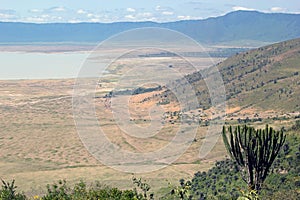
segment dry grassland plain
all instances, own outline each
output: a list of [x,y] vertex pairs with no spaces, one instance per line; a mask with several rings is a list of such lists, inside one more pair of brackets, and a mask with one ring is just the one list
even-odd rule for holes
[[[19,189],[29,194],[42,193],[46,185],[65,178],[71,184],[80,180],[91,182],[97,180],[104,184],[125,188],[132,188],[131,178],[133,174],[117,171],[106,166],[91,156],[82,143],[77,133],[73,117],[72,102],[73,87],[76,79],[47,79],[43,80],[0,80],[0,177],[5,180],[15,179]],[[164,127],[156,136],[145,139],[139,139],[132,137],[121,131],[114,119],[111,111],[104,96],[115,86],[115,80],[106,76],[105,80],[101,79],[97,88],[95,102],[98,120],[110,140],[122,148],[136,152],[145,152],[154,151],[166,145],[176,133],[179,123],[169,123],[168,119],[164,119]],[[183,155],[172,164],[160,170],[142,174],[134,174],[138,177],[141,177],[149,182],[153,191],[160,192],[168,187],[168,183],[178,184],[180,178],[188,179],[192,177],[195,172],[207,170],[215,161],[225,157],[225,149],[220,138],[213,150],[203,159],[199,159],[199,149],[207,130],[207,126],[199,126],[195,140]],[[142,101],[161,92],[155,91],[130,96],[130,106],[132,120],[141,126],[149,124],[148,108],[157,103],[154,99]],[[123,59],[108,68],[111,74],[120,75],[125,68],[133,64],[143,64],[143,62],[160,63],[167,67],[171,64],[184,72],[184,66],[181,59],[176,60],[172,57],[152,57],[135,60]],[[202,63],[195,67],[199,69],[209,66],[212,59],[215,64],[225,58],[203,58],[192,57],[195,63]],[[178,103],[171,102],[162,106],[165,112],[172,111],[179,111]],[[237,113],[241,111],[238,106],[232,106],[227,109],[228,114]],[[245,116],[252,115],[254,111],[242,109]],[[195,110],[191,113],[201,113],[202,111]],[[204,114],[209,116],[209,110]],[[33,50],[40,51],[40,47]],[[54,51],[51,47],[48,51]],[[85,50],[88,48],[80,48]]]

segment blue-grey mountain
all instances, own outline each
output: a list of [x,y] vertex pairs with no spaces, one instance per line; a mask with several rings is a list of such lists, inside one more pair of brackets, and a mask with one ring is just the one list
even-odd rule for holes
[[164,23],[148,22],[127,22],[105,23],[56,23],[40,24],[28,23],[6,22],[0,22],[0,43],[13,43],[36,42],[99,42],[117,33],[134,28],[149,27],[159,27],[172,29],[183,33],[202,43],[213,44],[240,41],[276,42],[300,37],[300,14],[264,13],[253,11],[237,11],[218,17],[210,18],[202,20],[190,20]]

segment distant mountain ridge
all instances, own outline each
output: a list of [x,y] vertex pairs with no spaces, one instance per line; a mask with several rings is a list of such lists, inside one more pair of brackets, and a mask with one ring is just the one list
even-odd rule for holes
[[300,14],[264,13],[253,11],[235,11],[219,17],[210,18],[202,20],[190,20],[164,23],[148,22],[126,22],[104,23],[56,23],[42,24],[11,22],[0,22],[0,43],[19,43],[42,42],[100,42],[113,35],[130,29],[146,27],[154,27],[167,28],[181,32],[204,44],[215,44],[226,43],[236,41],[257,41],[270,43],[292,39],[300,37]]

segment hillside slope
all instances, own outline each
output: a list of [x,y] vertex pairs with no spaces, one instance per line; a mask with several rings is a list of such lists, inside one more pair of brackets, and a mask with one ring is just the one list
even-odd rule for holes
[[[231,107],[249,108],[253,108],[264,111],[273,111],[287,113],[300,111],[300,74],[300,39],[295,39],[260,48],[246,52],[241,53],[229,58],[222,63],[216,64],[223,78],[226,91],[227,104]],[[200,72],[197,72],[187,77],[196,89],[200,103],[209,108],[209,94]]]
[[[251,119],[258,121],[271,118],[275,120],[300,118],[300,114],[300,38],[293,40],[282,42],[237,54],[216,65],[222,77],[226,94],[227,116],[229,120]],[[173,82],[178,86],[185,84],[185,79],[193,86],[198,99],[199,104],[196,110],[190,108],[190,113],[194,113],[193,116],[203,120],[200,114],[204,111],[209,116],[213,111],[211,104],[210,92],[207,87],[205,80],[208,79],[203,79],[202,74],[209,74],[212,68],[208,68],[203,71],[199,71],[192,74],[188,75],[184,79]],[[161,102],[168,102],[173,105],[178,104],[176,97],[166,87],[165,90],[161,95],[153,98],[154,101]]]

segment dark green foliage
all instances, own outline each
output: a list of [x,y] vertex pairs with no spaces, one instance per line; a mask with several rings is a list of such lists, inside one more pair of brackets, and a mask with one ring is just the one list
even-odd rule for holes
[[[289,199],[293,200],[300,199],[300,193],[299,189],[300,179],[300,139],[299,135],[292,134],[287,136],[285,144],[289,145],[289,150],[285,152],[284,148],[281,149],[270,170],[270,173],[263,184],[259,195],[260,199],[265,200]],[[190,189],[189,193],[192,197],[192,199],[200,199],[204,200],[213,199],[218,199],[227,200],[236,199],[244,194],[248,192],[247,184],[244,181],[239,171],[239,167],[237,163],[231,159],[226,159],[221,161],[217,161],[214,166],[206,172],[196,172],[190,183]],[[170,197],[164,199],[179,199]]]
[[239,189],[245,187],[246,185],[242,180],[240,175],[238,171],[237,165],[230,159],[225,160],[216,162],[214,167],[207,172],[199,172],[195,174],[191,182],[191,189],[193,192],[193,199],[211,199],[212,197],[216,197],[216,199],[236,199],[240,194]]
[[134,95],[146,93],[150,92],[157,91],[161,90],[163,88],[160,86],[156,86],[158,87],[148,87],[150,88],[139,87],[135,89],[129,89],[117,91],[111,91],[105,96],[107,97],[111,97],[121,95]]
[[57,185],[56,183],[52,185],[47,185],[47,194],[41,199],[46,200],[68,200],[72,198],[68,195],[70,189],[66,186],[66,181],[64,180],[62,181],[60,180]]
[[179,181],[180,185],[178,186],[171,186],[170,182],[169,184],[170,192],[166,194],[162,197],[159,199],[164,200],[179,200],[177,199],[184,200],[188,200],[193,199],[193,192],[191,189],[191,185],[192,185],[191,181],[185,181],[184,179],[180,179]]
[[188,199],[192,199],[192,196],[190,192],[190,187],[191,183],[190,181],[186,181],[186,183],[184,179],[180,179],[179,182],[180,182],[180,186],[177,187],[172,190],[171,192],[175,197],[175,198],[179,199],[178,198],[182,200]]
[[297,120],[293,126],[291,128],[292,130],[296,130],[295,131],[300,129],[300,120]]
[[145,193],[143,194],[138,193],[136,189],[130,190],[121,190],[117,188],[113,188],[99,184],[97,181],[95,184],[89,187],[82,181],[78,183],[72,188],[67,185],[65,180],[47,186],[47,192],[42,198],[42,200],[83,200],[87,199],[94,200],[145,200],[149,198],[145,198]]
[[241,169],[243,178],[248,185],[249,189],[259,191],[263,183],[267,177],[269,173],[271,166],[285,141],[285,136],[282,131],[276,131],[272,128],[267,126],[263,131],[262,129],[256,130],[253,127],[243,126],[244,127],[237,126],[233,132],[231,125],[228,129],[229,135],[229,140],[226,134],[226,129],[227,128],[223,127],[223,140],[226,147],[231,156],[237,163]]
[[142,191],[143,195],[144,198],[147,199],[149,198],[151,200],[154,198],[154,194],[152,193],[151,192],[148,196],[148,192],[149,192],[151,188],[149,184],[145,182],[143,182],[141,178],[138,179],[135,177],[132,178],[133,184],[134,184]]
[[189,181],[185,181],[182,179],[179,181],[180,185],[172,188],[170,194],[166,195],[163,199],[169,200],[188,199],[196,200],[219,199],[236,199],[241,194],[238,188],[242,188],[246,187],[246,185],[241,178],[240,174],[238,172],[237,166],[230,158],[225,160],[216,162],[214,167],[206,172],[199,172],[195,173],[193,178]]
[[26,198],[26,196],[17,192],[16,190],[17,186],[15,186],[15,180],[14,180],[10,183],[3,180],[1,180],[2,182],[2,187],[0,191],[0,200],[25,200]]
[[288,146],[288,150],[283,149],[279,153],[271,169],[273,173],[269,175],[263,187],[262,194],[266,199],[287,199],[281,197],[285,195],[289,199],[300,199],[300,184],[299,186],[300,180],[300,139],[299,135],[293,134],[292,135],[288,135],[287,140],[285,144]]

